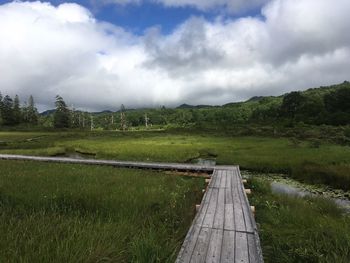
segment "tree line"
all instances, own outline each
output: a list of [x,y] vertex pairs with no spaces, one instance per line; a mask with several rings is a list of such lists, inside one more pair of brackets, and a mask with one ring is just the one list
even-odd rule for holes
[[[350,124],[350,82],[345,82],[335,86],[316,88],[301,92],[293,92],[277,97],[255,97],[245,102],[231,103],[221,106],[190,106],[175,108],[167,108],[163,106],[158,108],[148,109],[125,109],[123,106],[123,114],[120,112],[110,112],[94,114],[94,127],[106,130],[145,126],[167,126],[194,127],[204,129],[223,129],[233,127],[242,124],[258,124],[276,126],[293,126],[300,123],[315,125],[320,125],[324,124],[337,126]],[[123,118],[118,118],[120,114]]]
[[150,109],[127,109],[122,105],[117,112],[90,113],[69,108],[61,96],[56,95],[55,109],[47,114],[38,115],[32,95],[22,107],[17,95],[12,99],[8,96],[2,97],[0,94],[0,122],[5,125],[15,125],[23,123],[37,124],[39,119],[39,125],[45,127],[63,128],[96,129],[113,130],[117,129],[124,130],[133,127],[165,126],[170,125],[188,127],[223,129],[233,127],[238,124],[254,124],[290,126],[300,123],[315,125],[325,124],[338,126],[350,124],[350,83],[346,81],[341,84],[328,87],[322,87],[301,92],[293,92],[277,97],[254,97],[245,102],[231,103],[221,106],[197,106],[183,105],[177,108],[167,108],[163,106]]
[[66,103],[60,95],[57,94],[55,104],[55,111],[54,111],[52,124],[54,128],[60,128],[58,129],[67,128],[73,128],[88,129],[93,130],[97,128],[112,129],[118,128],[122,130],[126,130],[129,124],[127,119],[125,106],[122,104],[119,113],[120,117],[118,122],[113,113],[108,117],[108,126],[101,126],[100,117],[90,113],[75,110],[73,107],[69,108]]
[[0,124],[7,126],[11,126],[18,125],[24,123],[24,124],[37,125],[38,123],[38,112],[35,106],[34,99],[31,95],[26,102],[22,106],[18,94],[13,99],[8,95],[2,96],[0,91]]
[[292,124],[300,122],[316,125],[326,124],[338,126],[339,125],[346,125],[350,124],[350,82],[345,82],[338,86],[336,90],[331,91],[324,94],[320,94],[320,90],[312,90],[309,92],[292,92],[284,96],[281,104],[274,104],[267,107],[257,107],[253,112],[251,118],[252,121],[263,122],[267,123],[276,122],[287,123]]

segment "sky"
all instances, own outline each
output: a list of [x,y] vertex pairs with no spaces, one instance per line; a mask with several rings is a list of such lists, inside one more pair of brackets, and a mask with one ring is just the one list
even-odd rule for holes
[[219,105],[248,99],[253,96],[278,95],[294,90],[300,90],[343,82],[350,79],[350,0],[89,0],[65,1],[61,0],[41,1],[10,1],[0,0],[0,90],[2,94],[17,95],[23,100],[32,94],[40,111],[53,108],[56,94],[61,95],[68,104],[83,110],[118,110],[122,103],[128,108],[168,106],[172,107],[185,103],[194,105],[203,104]]

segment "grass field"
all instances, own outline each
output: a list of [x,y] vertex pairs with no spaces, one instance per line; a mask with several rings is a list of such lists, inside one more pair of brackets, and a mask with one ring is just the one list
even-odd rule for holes
[[332,202],[324,199],[314,198],[300,198],[282,195],[272,194],[268,183],[260,179],[255,179],[249,186],[253,191],[253,195],[250,199],[251,204],[256,206],[256,217],[259,227],[259,231],[264,257],[266,263],[274,263],[278,262],[289,263],[298,263],[302,262],[315,263],[348,263],[350,256],[350,217],[343,214],[341,210],[335,206]]
[[106,167],[39,163],[15,161],[0,161],[0,262],[173,262],[194,216],[194,204],[200,202],[204,180],[157,172]]
[[[257,137],[237,137],[224,135],[182,132],[171,132],[162,131],[158,132],[101,132],[89,133],[85,132],[45,133],[17,133],[11,134],[4,132],[0,132],[0,141],[4,142],[0,149],[0,153],[7,153],[37,155],[57,155],[77,151],[92,154],[99,158],[126,160],[157,161],[168,162],[187,162],[198,157],[207,158],[216,158],[218,164],[238,164],[243,168],[257,171],[282,172],[291,174],[295,178],[312,183],[324,183],[337,188],[350,189],[350,147],[323,142],[316,145],[311,141],[302,141],[285,138]],[[31,140],[33,137],[38,139]]]
[[[22,256],[18,261],[31,262],[38,257],[43,262],[173,262],[194,215],[193,205],[200,201],[203,180],[168,175],[162,172],[155,172],[87,166],[0,161],[1,172],[0,177],[0,229],[2,236],[0,243],[1,262],[18,255]],[[302,181],[327,184],[337,188],[350,189],[350,147],[323,142],[316,145],[313,141],[266,137],[237,137],[217,134],[160,131],[156,132],[70,132],[52,133],[0,132],[0,153],[9,153],[35,155],[61,155],[77,151],[98,158],[141,161],[188,162],[196,158],[215,158],[218,164],[238,164],[242,167],[257,171],[285,172]],[[272,194],[264,181],[256,180],[249,186],[254,189],[251,201],[257,208],[257,222],[259,223],[265,262],[348,262],[350,242],[349,217],[345,217],[333,204],[321,199],[300,199]]]

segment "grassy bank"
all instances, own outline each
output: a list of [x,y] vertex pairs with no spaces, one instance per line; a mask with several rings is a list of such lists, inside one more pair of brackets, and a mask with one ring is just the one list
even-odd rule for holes
[[260,179],[254,179],[249,187],[254,188],[250,203],[256,206],[256,219],[260,229],[259,233],[260,235],[265,262],[283,262],[287,263],[296,262],[333,262],[344,263],[349,262],[350,254],[350,217],[343,215],[341,210],[332,203],[323,199],[309,198],[299,198],[281,195],[276,195],[271,193],[270,188],[267,182]]
[[15,259],[20,262],[173,262],[194,215],[194,204],[200,201],[204,180],[170,175],[163,172],[156,172],[104,167],[10,161],[0,161],[0,262],[9,262]]
[[263,172],[280,172],[287,173],[300,180],[312,183],[322,183],[346,190],[350,190],[350,147],[320,141],[300,140],[289,138],[256,137],[248,136],[241,137],[210,133],[197,133],[181,131],[155,131],[153,132],[98,132],[90,133],[86,132],[38,133],[17,133],[11,134],[4,132],[0,132],[0,141],[4,142],[0,147],[0,153],[7,153],[37,155],[56,155],[77,151],[91,154],[99,158],[148,161],[177,162],[187,162],[196,158],[216,158],[218,164],[238,164],[243,168]]

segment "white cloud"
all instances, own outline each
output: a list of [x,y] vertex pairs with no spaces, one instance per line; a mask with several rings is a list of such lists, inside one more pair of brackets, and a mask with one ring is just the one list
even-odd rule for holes
[[346,0],[337,0],[337,5],[331,0],[273,0],[262,9],[263,19],[247,17],[236,20],[217,20],[213,22],[194,17],[179,26],[169,35],[163,35],[155,28],[149,29],[144,36],[136,36],[117,26],[96,20],[88,10],[76,4],[63,4],[57,7],[41,2],[16,2],[0,6],[0,89],[3,93],[18,94],[24,97],[33,94],[37,102],[48,108],[52,107],[55,94],[61,94],[68,103],[74,103],[76,107],[94,109],[117,109],[122,103],[130,107],[158,105],[166,104],[170,106],[183,103],[200,104],[219,104],[247,98],[256,95],[280,94],[287,91],[335,83],[350,78],[350,29],[350,2]]

